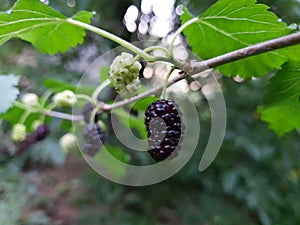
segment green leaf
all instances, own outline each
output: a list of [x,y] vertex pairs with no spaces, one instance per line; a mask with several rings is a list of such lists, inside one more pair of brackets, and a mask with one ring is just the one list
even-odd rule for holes
[[102,83],[109,78],[109,67],[107,66],[103,66],[102,68],[101,66],[100,73],[100,79],[101,83]]
[[[12,38],[20,38],[31,43],[33,45],[40,51],[44,53],[54,54],[60,52],[65,52],[70,48],[82,43],[85,36],[85,31],[81,28],[71,24],[67,20],[68,18],[50,7],[40,2],[40,0],[18,0],[9,12],[0,12],[0,45]],[[92,16],[92,12],[81,11],[72,18],[88,24]]]
[[134,103],[132,107],[135,110],[141,110],[145,111],[150,104],[159,99],[158,97],[153,96],[149,96],[144,98],[143,98]]
[[0,105],[0,114],[6,112],[13,104],[17,97],[19,93],[19,89],[15,86],[17,86],[19,82],[19,77],[14,75],[0,75],[0,88],[1,92]]
[[46,88],[55,92],[59,92],[65,90],[70,90],[74,92],[76,91],[76,86],[66,82],[65,81],[51,78],[44,80],[44,85]]
[[291,62],[284,64],[283,69],[277,72],[275,76],[271,78],[267,88],[266,95],[264,101],[264,105],[258,108],[258,112],[261,113],[261,119],[269,123],[269,127],[273,130],[280,136],[292,130],[300,127],[300,67],[299,62]]
[[142,138],[143,139],[147,137],[146,130],[144,124],[144,118],[138,117],[131,115],[123,108],[117,108],[119,109],[115,109],[111,112],[118,116],[118,118],[122,124],[123,125],[126,127],[134,129],[139,132],[140,138]]
[[288,59],[287,61],[297,61],[299,60],[300,50],[300,45],[298,45],[300,44],[288,47],[278,50],[277,50],[280,54],[284,54]]
[[74,92],[82,94],[86,94],[90,95],[94,90],[94,88],[79,86],[81,87],[77,87],[74,85],[69,83],[62,80],[55,79],[51,78],[49,78],[45,80],[44,85],[46,88],[54,92],[60,92],[66,90],[70,90]]
[[116,146],[112,146],[108,144],[105,144],[104,148],[110,153],[113,157],[122,162],[127,163],[130,161],[130,155],[123,151],[121,147]]
[[[286,35],[294,30],[287,27],[285,23],[279,22],[279,18],[273,13],[268,10],[268,6],[261,4],[255,4],[256,0],[241,0],[237,1],[227,0],[220,0],[212,6],[200,16],[197,22],[187,27],[183,32],[187,37],[189,45],[192,47],[193,52],[203,59],[207,59],[233,51],[239,49],[264,41]],[[286,55],[281,51],[274,51],[250,57],[218,67],[219,71],[228,76],[234,76],[238,75],[244,78],[250,78],[253,76],[261,76],[273,69],[278,68],[286,61]],[[181,19],[183,24],[195,17],[185,9]]]

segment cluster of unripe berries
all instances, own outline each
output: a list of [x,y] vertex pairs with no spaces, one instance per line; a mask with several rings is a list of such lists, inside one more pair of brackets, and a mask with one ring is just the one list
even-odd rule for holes
[[[24,124],[20,123],[15,124],[13,127],[11,136],[13,141],[17,142],[20,146],[24,146],[29,147],[36,142],[40,141],[46,138],[50,132],[49,126],[45,124],[40,120],[35,120],[32,124],[32,128],[34,131],[29,133],[26,131],[26,127]],[[53,106],[58,107],[72,107],[77,101],[76,95],[71,90],[67,90],[57,93],[53,96],[52,101]],[[68,133],[61,137],[60,142],[61,149],[67,152],[71,150],[76,148],[76,138],[74,134]],[[27,106],[36,107],[39,105],[39,100],[37,95],[33,93],[26,93],[21,97],[21,102]]]
[[[183,134],[182,115],[176,103],[172,100],[161,99],[150,104],[145,112],[145,123],[148,140],[148,153],[157,161],[162,161],[167,158],[171,159],[177,156]],[[114,59],[110,67],[109,78],[116,91],[120,94],[122,98],[130,98],[137,95],[140,86],[139,73],[142,67],[140,62],[136,61],[131,54],[124,52]],[[82,152],[92,157],[96,155],[104,143],[105,135],[98,122],[97,113],[93,119],[91,115],[95,108],[94,104],[88,103],[82,108],[82,114],[84,119],[83,136]],[[12,132],[12,139],[18,142],[22,142],[30,140],[32,143],[44,139],[49,133],[49,127],[36,120],[33,124],[35,130],[27,135],[25,125],[19,123],[14,126]],[[70,89],[54,94],[52,101],[53,106],[58,107],[72,107],[77,101],[76,95]],[[60,138],[60,145],[63,150],[67,152],[77,148],[77,141],[74,134],[68,133]],[[29,93],[22,96],[22,103],[33,107],[38,106],[38,98],[35,94]]]
[[[94,156],[101,148],[104,142],[104,134],[102,130],[97,122],[96,116],[93,124],[89,124],[92,111],[94,110],[94,106],[89,103],[83,107],[82,113],[84,116],[84,120],[85,122],[83,130],[83,141],[82,152],[90,156]],[[28,147],[36,142],[44,139],[48,135],[50,130],[48,126],[42,123],[44,121],[35,120],[32,125],[33,132],[27,133],[25,124],[20,123],[16,123],[13,127],[11,136],[12,140],[23,145],[24,146]],[[74,92],[70,90],[66,90],[55,94],[52,99],[52,104],[54,107],[58,107],[62,108],[67,107],[71,107],[77,102],[77,98]],[[61,137],[59,142],[62,150],[68,152],[72,150],[77,149],[77,140],[75,135],[71,133],[67,133]],[[33,107],[37,107],[39,104],[39,100],[37,95],[33,93],[28,93],[23,95],[21,100],[25,105]]]
[[[52,102],[55,106],[60,107],[71,107],[78,101],[74,92],[69,90],[64,90],[66,91],[59,92],[54,95],[52,99]],[[36,106],[39,104],[38,101],[38,97],[36,94],[32,93],[27,93],[23,95],[21,100],[22,100],[23,103],[29,106]]]

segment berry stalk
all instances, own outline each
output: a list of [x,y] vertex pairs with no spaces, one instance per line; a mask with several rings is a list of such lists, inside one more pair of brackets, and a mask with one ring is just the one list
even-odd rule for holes
[[103,89],[107,87],[110,83],[110,80],[108,79],[106,80],[97,87],[92,94],[91,99],[96,102],[99,95]]
[[162,93],[161,98],[161,99],[165,99],[166,95],[166,90],[168,86],[168,82],[171,75],[175,69],[175,68],[173,65],[172,68],[171,68],[166,76],[166,78],[164,84]]

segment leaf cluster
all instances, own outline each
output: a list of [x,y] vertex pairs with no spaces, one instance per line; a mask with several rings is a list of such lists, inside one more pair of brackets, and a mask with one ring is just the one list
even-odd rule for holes
[[[190,25],[184,31],[189,44],[194,52],[202,59],[209,59],[229,52],[256,44],[265,41],[298,31],[293,27],[289,26],[283,22],[272,12],[268,10],[269,6],[262,4],[257,4],[255,0],[244,0],[238,1],[224,0],[220,0],[199,16],[197,22]],[[300,128],[299,97],[300,88],[299,81],[300,74],[298,68],[299,64],[300,46],[295,46],[265,53],[243,59],[217,67],[220,72],[226,76],[232,77],[239,76],[239,77],[249,79],[266,75],[271,72],[275,73],[275,77],[271,79],[267,87],[264,105],[258,108],[263,120],[270,124],[270,128],[276,132],[280,136],[296,128]],[[185,9],[181,17],[183,25],[195,17],[189,11]]]

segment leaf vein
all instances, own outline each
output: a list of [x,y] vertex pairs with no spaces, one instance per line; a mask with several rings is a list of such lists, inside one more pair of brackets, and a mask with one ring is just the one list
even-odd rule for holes
[[32,22],[47,21],[57,21],[57,22],[62,19],[57,18],[59,19],[57,20],[56,18],[55,20],[48,18],[31,18],[29,19],[25,19],[13,21],[8,22],[6,21],[0,21],[0,22],[4,22],[2,23],[0,23],[0,27],[8,26],[13,25],[20,23],[27,22]]
[[[15,9],[14,8],[13,13],[20,12],[22,13],[23,12],[35,14],[40,15],[47,17],[55,18],[57,17],[52,16],[54,15],[44,13],[39,11],[29,10],[21,9],[23,10],[19,9]],[[61,15],[63,16],[59,19],[65,19],[65,16]]]
[[39,24],[34,25],[30,27],[26,27],[22,29],[20,29],[17,31],[12,32],[3,34],[4,35],[0,35],[0,38],[10,37],[14,37],[19,35],[23,33],[28,31],[32,31],[36,28],[37,28],[48,25],[56,24],[58,22],[56,21],[52,22]]
[[244,18],[234,18],[223,16],[210,16],[209,17],[205,17],[201,18],[204,20],[208,20],[221,19],[235,21],[246,21],[252,23],[264,24],[267,25],[278,26],[278,24],[276,24],[269,22],[257,20],[250,19],[246,17]]
[[[222,8],[224,9],[220,11],[216,14],[215,15],[217,16],[221,14],[225,11],[232,6],[233,2],[232,2],[229,4],[224,8]],[[213,13],[213,15],[214,15],[214,14]]]
[[199,20],[199,23],[201,23],[220,33],[225,36],[230,37],[228,38],[232,39],[237,42],[246,46],[247,46],[251,45],[234,37],[230,34],[223,30],[222,30],[211,24],[202,20]]

